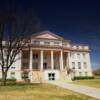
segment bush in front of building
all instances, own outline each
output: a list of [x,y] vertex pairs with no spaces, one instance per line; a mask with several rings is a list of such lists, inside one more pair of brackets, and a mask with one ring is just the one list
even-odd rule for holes
[[[6,78],[7,85],[12,85],[16,84],[16,79],[14,78],[8,78],[7,80]],[[0,85],[2,85],[3,78],[0,78]]]
[[81,80],[90,79],[94,79],[94,77],[92,76],[76,76],[72,79],[75,80]]
[[94,69],[93,74],[96,76],[100,76],[100,68],[95,70]]

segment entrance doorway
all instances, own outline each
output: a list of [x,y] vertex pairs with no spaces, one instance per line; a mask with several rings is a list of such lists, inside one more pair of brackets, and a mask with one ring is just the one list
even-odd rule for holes
[[55,80],[55,73],[48,73],[48,80],[52,80],[51,81]]

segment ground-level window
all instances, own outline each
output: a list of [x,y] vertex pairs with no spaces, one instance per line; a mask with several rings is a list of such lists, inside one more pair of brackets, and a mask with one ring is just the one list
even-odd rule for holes
[[75,69],[75,62],[72,62],[72,69]]
[[73,72],[74,76],[76,76],[76,72]]
[[11,69],[15,69],[14,65],[13,67],[12,65]]
[[87,63],[85,62],[83,63],[85,70],[87,67]]
[[11,72],[10,75],[11,78],[15,78],[15,72]]
[[28,78],[29,74],[27,71],[23,71],[22,73],[22,77],[23,79]]
[[79,72],[79,76],[82,76],[82,72]]
[[55,73],[48,73],[48,79],[51,80],[55,80]]
[[85,72],[85,76],[88,76],[88,74],[89,73]]
[[81,69],[81,62],[78,62],[78,69]]

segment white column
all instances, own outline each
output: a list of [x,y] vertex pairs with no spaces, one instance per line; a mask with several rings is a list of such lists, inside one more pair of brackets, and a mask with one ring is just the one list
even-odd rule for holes
[[60,69],[63,70],[63,51],[61,51],[60,54]]
[[[72,69],[72,64],[71,57],[71,53],[72,52],[68,51],[68,59],[67,57],[68,61],[68,64],[67,69]],[[74,73],[72,72],[68,75],[70,80],[72,80],[74,76]]]
[[67,68],[70,68],[71,67],[70,58],[70,52],[68,52],[67,63]]
[[22,65],[22,51],[20,51],[20,52],[17,59],[18,59],[14,64],[14,66],[19,66],[15,68],[18,70],[20,70],[20,71],[17,72],[16,78],[19,80],[23,79],[21,77],[22,73],[21,75],[22,71],[22,69],[21,69]]
[[51,50],[51,69],[54,69],[54,61],[53,50]]
[[29,64],[30,74],[29,75],[31,83],[32,81],[32,64],[33,56],[32,49],[30,49],[30,60]]
[[41,50],[40,53],[40,59],[41,71],[43,70],[43,50]]

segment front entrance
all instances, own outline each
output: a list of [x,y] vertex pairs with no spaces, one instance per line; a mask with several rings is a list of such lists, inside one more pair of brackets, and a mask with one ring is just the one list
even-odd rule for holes
[[60,79],[59,75],[59,73],[60,75],[59,70],[44,70],[44,80],[51,81],[59,80]]
[[50,81],[55,80],[55,73],[48,73],[48,80],[52,80]]

